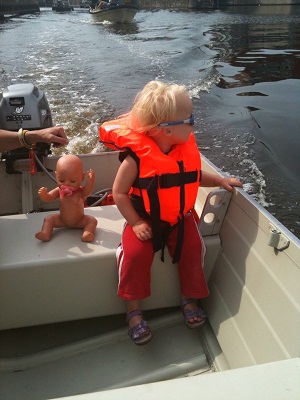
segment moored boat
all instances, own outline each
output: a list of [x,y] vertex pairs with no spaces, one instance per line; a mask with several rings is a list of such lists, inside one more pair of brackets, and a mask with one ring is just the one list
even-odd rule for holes
[[22,0],[18,1],[8,0],[0,0],[0,19],[3,19],[5,17],[9,17],[9,16],[26,14],[35,13],[40,11],[39,4],[37,0]]
[[94,16],[101,22],[106,21],[113,23],[127,23],[132,21],[138,11],[138,4],[136,0],[118,0],[114,1],[100,1],[95,5],[90,7],[89,12]]
[[[176,400],[196,398],[201,394],[206,399],[255,399],[295,400],[299,398],[300,347],[299,342],[300,316],[300,241],[262,207],[241,189],[235,189],[232,195],[217,188],[199,188],[196,209],[201,217],[199,227],[206,243],[205,270],[211,295],[202,302],[210,321],[200,330],[187,330],[180,309],[180,291],[176,267],[166,253],[165,263],[160,262],[160,255],[156,254],[152,270],[152,295],[143,301],[143,308],[154,335],[152,342],[143,347],[134,346],[127,335],[124,304],[117,296],[116,248],[120,240],[124,219],[114,205],[105,205],[105,196],[111,187],[119,165],[118,152],[79,155],[83,162],[85,170],[94,169],[96,178],[94,196],[103,202],[85,209],[98,220],[95,242],[82,243],[80,230],[56,229],[50,242],[42,243],[35,239],[34,234],[41,225],[43,218],[57,208],[58,203],[41,203],[37,194],[38,187],[47,186],[49,190],[57,184],[51,179],[58,158],[45,154],[38,158],[42,166],[31,176],[29,159],[11,151],[2,157],[0,164],[0,178],[5,187],[0,198],[0,378],[0,400],[31,400],[72,398],[81,395],[79,399],[127,399],[139,396],[148,399],[169,397]],[[7,96],[9,106],[5,108],[2,101],[0,128],[10,128],[23,122],[23,128],[38,127],[35,116],[43,115],[45,123],[51,123],[45,99],[33,86],[26,87],[26,95],[12,89]],[[220,174],[218,169],[203,156],[203,169]],[[26,103],[39,103],[40,110],[35,114],[35,107]]]

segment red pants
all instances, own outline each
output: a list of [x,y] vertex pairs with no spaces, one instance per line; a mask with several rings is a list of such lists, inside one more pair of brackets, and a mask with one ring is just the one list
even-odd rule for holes
[[[153,246],[151,240],[143,241],[139,240],[130,226],[126,222],[122,236],[122,241],[117,250],[117,257],[119,276],[118,296],[125,300],[140,300],[150,296],[151,267],[154,256]],[[182,295],[188,297],[197,299],[205,297],[209,294],[203,270],[203,264],[205,252],[205,248],[203,240],[199,232],[194,216],[189,212],[185,217],[184,234],[184,238],[180,260],[178,266]],[[167,247],[172,258],[175,250],[178,230],[176,226],[171,232],[167,241]]]

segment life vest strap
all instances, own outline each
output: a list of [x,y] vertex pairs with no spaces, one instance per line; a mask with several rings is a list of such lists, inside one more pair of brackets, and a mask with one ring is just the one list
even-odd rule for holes
[[150,216],[153,234],[152,236],[152,240],[154,251],[155,252],[161,249],[163,245],[163,238],[162,233],[160,227],[160,206],[158,194],[157,190],[158,184],[158,176],[154,176],[150,181],[147,187],[147,191],[150,202],[151,212]]
[[[150,179],[150,181],[147,186],[147,191],[150,202],[150,206],[151,212],[150,216],[153,234],[152,243],[153,241],[154,253],[162,248],[162,253],[161,258],[163,262],[164,256],[164,251],[165,243],[166,239],[162,233],[161,227],[160,214],[160,206],[158,194],[158,189],[159,179],[161,176],[156,175]],[[186,177],[191,178],[191,173],[185,173],[183,163],[182,161],[178,161],[179,168],[180,170],[179,174],[164,174],[166,180],[165,183],[171,183],[167,181],[167,177],[170,176],[172,177],[175,176],[179,179],[180,193],[180,207],[178,219],[178,234],[177,241],[173,258],[173,263],[178,262],[180,258],[182,249],[184,233],[184,213],[183,215],[185,198],[184,191],[184,186],[186,183]],[[193,170],[193,180],[196,173],[196,180],[197,178],[197,172]]]
[[[191,171],[187,172],[181,172],[173,174],[169,173],[163,174],[157,177],[158,179],[158,188],[164,189],[183,185],[181,184],[186,184],[193,183],[199,181],[198,175],[198,171]],[[140,189],[146,189],[152,181],[154,177],[146,177],[142,178],[137,178],[134,183],[133,186]]]
[[[178,262],[181,256],[182,246],[183,246],[184,230],[184,216],[183,211],[184,213],[185,200],[184,183],[182,179],[180,181],[180,214],[178,217],[178,232],[177,241],[173,258],[173,263]],[[184,166],[183,161],[178,161],[178,163],[181,175],[184,176]]]

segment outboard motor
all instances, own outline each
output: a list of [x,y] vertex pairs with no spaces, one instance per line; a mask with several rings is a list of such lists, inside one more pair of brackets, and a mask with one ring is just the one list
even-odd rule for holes
[[[29,82],[25,84],[17,84],[8,86],[0,95],[0,129],[13,131],[17,131],[21,128],[29,130],[33,130],[45,128],[53,126],[51,114],[47,99],[42,91]],[[2,153],[2,159],[6,159],[6,172],[11,174],[13,173],[22,173],[14,169],[14,161],[18,159],[28,159],[30,156],[28,149],[22,147],[12,151]],[[42,162],[43,158],[51,153],[49,144],[41,143],[37,143],[34,149],[35,155]]]

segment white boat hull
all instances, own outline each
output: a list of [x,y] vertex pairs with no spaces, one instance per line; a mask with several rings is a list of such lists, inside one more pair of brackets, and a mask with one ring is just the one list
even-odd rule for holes
[[107,21],[113,23],[127,23],[131,22],[134,18],[138,10],[138,8],[129,6],[115,6],[117,7],[112,7],[108,9],[91,9],[91,7],[89,12],[90,12],[97,21],[102,22]]

